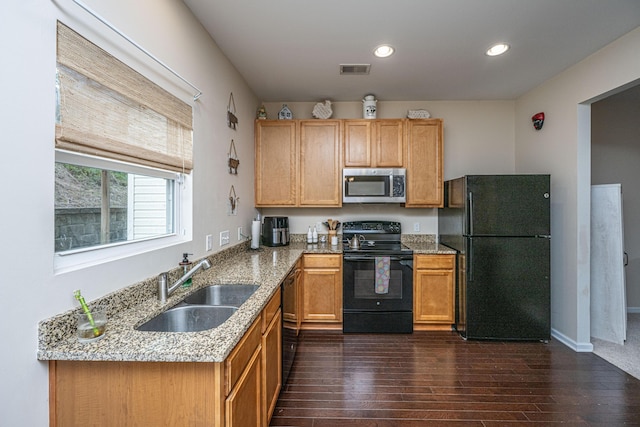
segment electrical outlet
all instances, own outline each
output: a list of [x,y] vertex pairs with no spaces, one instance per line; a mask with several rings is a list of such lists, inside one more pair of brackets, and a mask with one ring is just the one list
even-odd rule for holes
[[237,236],[238,241],[242,241],[243,240],[243,236],[242,233],[243,229],[240,225],[237,230],[238,235]]
[[227,230],[220,232],[220,246],[226,245],[230,243],[230,238],[229,231]]
[[419,222],[415,222],[413,226],[413,231],[415,232],[419,232],[420,230],[420,224]]
[[206,234],[205,243],[205,250],[207,251],[211,251],[213,248],[213,239],[211,234],[207,235]]

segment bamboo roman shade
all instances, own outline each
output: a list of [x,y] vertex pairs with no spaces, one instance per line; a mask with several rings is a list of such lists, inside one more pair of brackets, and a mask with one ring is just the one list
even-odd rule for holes
[[169,170],[189,172],[192,168],[192,108],[188,105],[58,21],[57,30],[57,76],[58,108],[56,120],[56,148],[62,149]]

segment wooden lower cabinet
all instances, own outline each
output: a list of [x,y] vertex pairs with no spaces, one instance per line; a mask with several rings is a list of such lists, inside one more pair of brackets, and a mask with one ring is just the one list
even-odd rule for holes
[[451,254],[423,255],[414,255],[414,330],[425,330],[450,329],[455,322],[455,255]]
[[[282,385],[282,312],[280,307],[281,293],[279,290],[263,312],[262,355],[262,404],[263,426],[267,427],[275,408]],[[277,309],[274,314],[270,309],[270,305]]]
[[224,396],[222,388],[224,374],[221,363],[192,363],[85,361],[49,361],[50,391],[49,395],[50,415],[50,427],[105,426],[223,426],[224,422]]
[[281,386],[281,294],[279,289],[224,362],[141,362],[91,361],[49,361],[50,427],[98,426],[153,426],[252,427],[268,427]]
[[225,401],[225,427],[259,427],[263,426],[263,419],[261,395],[262,372],[261,353],[261,348],[257,347],[237,383]]
[[302,329],[341,329],[342,317],[342,255],[305,254],[303,258],[302,289]]

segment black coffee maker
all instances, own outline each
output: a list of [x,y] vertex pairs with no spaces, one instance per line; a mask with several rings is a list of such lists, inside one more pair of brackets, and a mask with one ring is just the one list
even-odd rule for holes
[[261,233],[263,245],[272,247],[279,246],[285,246],[289,244],[289,228],[288,217],[264,217]]

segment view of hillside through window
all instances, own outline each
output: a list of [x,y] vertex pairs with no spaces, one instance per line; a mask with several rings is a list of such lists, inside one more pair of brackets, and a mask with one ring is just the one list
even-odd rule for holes
[[62,163],[56,163],[55,170],[55,253],[71,250],[168,235],[174,232],[174,180]]

